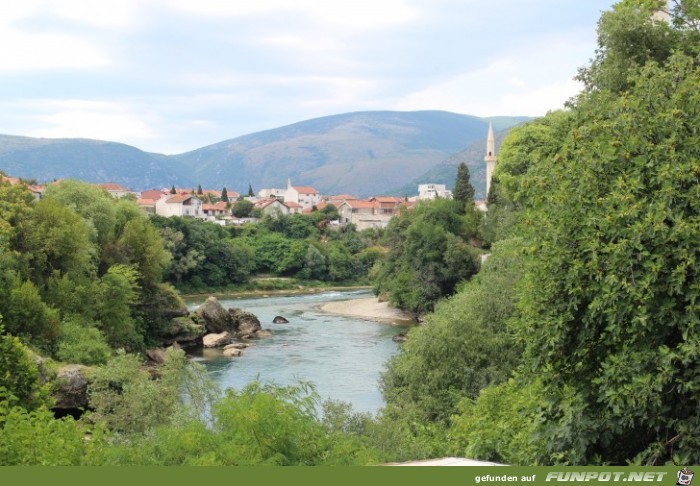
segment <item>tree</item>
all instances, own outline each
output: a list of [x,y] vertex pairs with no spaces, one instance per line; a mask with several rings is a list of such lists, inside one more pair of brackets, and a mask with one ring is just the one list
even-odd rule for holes
[[673,459],[684,464],[700,461],[700,404],[696,390],[700,388],[699,321],[700,252],[698,248],[700,201],[697,197],[700,150],[694,128],[700,124],[700,70],[695,59],[676,53],[662,66],[652,61],[628,78],[630,89],[620,96],[606,89],[582,95],[575,107],[574,122],[564,137],[556,141],[555,156],[534,161],[521,178],[519,186],[528,197],[524,215],[529,261],[521,289],[519,318],[514,329],[525,346],[522,380],[537,376],[547,400],[536,404],[541,412],[521,413],[524,429],[536,421],[543,448],[532,452],[531,462],[559,462],[578,464],[642,462],[655,465]]
[[249,182],[248,195],[247,193],[248,197],[255,197],[255,194],[252,188],[252,186]]
[[392,218],[387,229],[389,251],[386,258],[376,271],[374,291],[377,295],[388,291],[390,303],[418,315],[431,311],[439,298],[453,293],[458,282],[470,278],[478,270],[477,255],[465,242],[464,238],[471,238],[478,228],[480,216],[475,208],[466,212],[472,221],[468,225],[466,217],[459,214],[457,201],[442,199],[423,202],[411,211],[406,211]]
[[[12,397],[16,400],[16,404],[30,411],[48,402],[48,387],[42,387],[39,382],[39,372],[35,361],[31,358],[27,349],[18,338],[6,333],[0,316],[0,402]],[[2,423],[2,417],[0,413],[0,423]]]
[[226,187],[223,187],[221,194],[221,201],[228,203],[229,201],[228,195]]
[[244,199],[235,202],[232,207],[231,211],[232,211],[233,216],[240,218],[250,217],[254,206],[251,202]]
[[177,194],[177,192],[174,185],[173,185],[170,191],[170,194]]
[[201,184],[198,185],[197,194],[199,195],[203,195],[203,191],[201,185]]
[[463,206],[469,203],[473,204],[474,194],[475,192],[473,187],[470,182],[470,177],[469,170],[465,162],[459,163],[453,195],[455,200],[461,202]]

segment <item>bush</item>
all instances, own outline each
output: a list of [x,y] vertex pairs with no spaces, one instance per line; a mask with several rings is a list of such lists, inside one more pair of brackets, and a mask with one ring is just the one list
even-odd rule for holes
[[104,336],[99,330],[88,323],[83,321],[79,317],[75,316],[61,322],[56,358],[63,362],[72,363],[79,363],[87,365],[96,365],[106,363],[111,354],[111,349],[107,343]]

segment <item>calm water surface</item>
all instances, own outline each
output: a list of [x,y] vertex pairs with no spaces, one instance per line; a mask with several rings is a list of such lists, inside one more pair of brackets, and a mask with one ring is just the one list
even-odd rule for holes
[[[378,379],[388,359],[398,351],[398,345],[391,340],[393,336],[405,330],[401,326],[321,313],[316,307],[326,302],[371,297],[370,291],[328,292],[314,295],[278,296],[250,299],[219,299],[224,308],[237,307],[257,314],[263,328],[272,331],[272,337],[252,341],[257,345],[244,350],[240,358],[223,357],[220,350],[203,350],[193,357],[205,365],[213,378],[224,388],[229,387],[239,389],[257,378],[264,382],[286,385],[302,380],[312,381],[322,398],[351,402],[355,411],[374,413],[385,405],[378,387]],[[278,315],[286,317],[290,322],[286,324],[273,324],[272,319]],[[200,302],[189,306],[195,309]]]

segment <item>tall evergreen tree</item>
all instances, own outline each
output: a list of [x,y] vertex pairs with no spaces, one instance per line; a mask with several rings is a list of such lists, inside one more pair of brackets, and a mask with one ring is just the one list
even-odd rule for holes
[[221,194],[221,201],[228,203],[229,201],[229,200],[226,187],[223,187]]
[[201,186],[201,184],[198,185],[197,194],[199,195],[203,195],[203,190]]
[[177,192],[174,185],[173,185],[170,191],[170,194],[176,194]]
[[458,167],[455,185],[453,195],[454,199],[463,203],[473,203],[474,195],[475,192],[473,187],[470,182],[470,177],[469,170],[466,164],[463,161]]
[[252,188],[252,186],[249,182],[248,197],[255,197],[255,194]]

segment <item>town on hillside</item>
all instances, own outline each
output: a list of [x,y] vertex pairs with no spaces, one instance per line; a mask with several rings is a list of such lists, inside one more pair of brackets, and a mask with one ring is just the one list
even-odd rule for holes
[[[225,186],[220,190],[197,188],[163,188],[136,192],[115,183],[95,183],[114,198],[133,197],[145,214],[167,217],[190,217],[212,222],[224,226],[254,223],[264,216],[304,214],[322,210],[332,205],[337,209],[338,219],[331,221],[331,226],[354,225],[357,231],[373,228],[378,229],[387,227],[392,217],[402,208],[410,209],[419,201],[441,198],[451,199],[453,195],[444,184],[427,183],[418,185],[418,194],[411,197],[377,196],[361,199],[351,194],[323,195],[312,186],[295,186],[289,178],[286,188],[265,188],[258,191],[257,196],[250,185],[246,196],[227,190]],[[487,171],[486,190],[487,195],[497,160],[493,129],[490,123],[487,137],[485,162]],[[0,175],[0,181],[12,184],[25,183],[36,199],[41,199],[45,185],[27,183],[18,178]],[[474,203],[479,210],[487,211],[486,201],[478,200]]]

